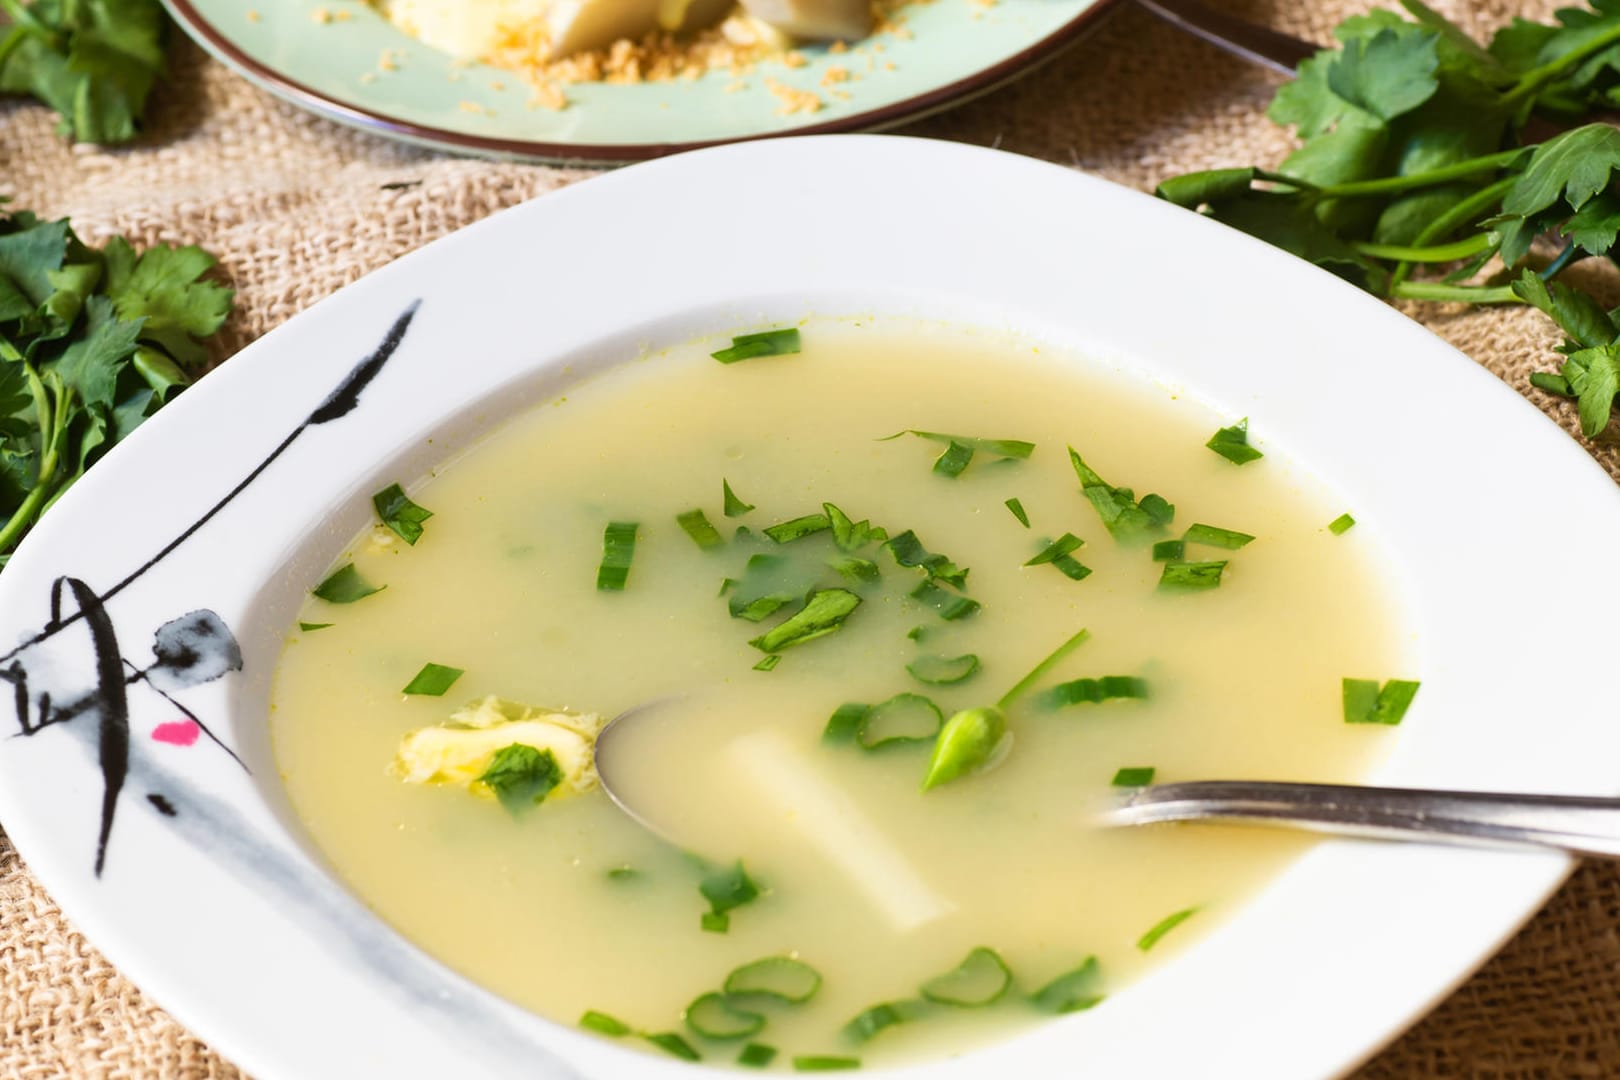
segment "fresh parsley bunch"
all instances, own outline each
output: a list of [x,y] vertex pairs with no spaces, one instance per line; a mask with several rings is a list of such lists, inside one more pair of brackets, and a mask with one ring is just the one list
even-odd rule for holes
[[0,567],[32,524],[85,470],[150,416],[206,362],[203,339],[217,331],[231,308],[232,290],[199,279],[216,261],[199,248],[158,246],[139,254],[120,236],[98,251],[82,243],[65,221],[44,222],[27,212],[6,213],[0,206]]
[[[1487,304],[1528,303],[1549,315],[1565,334],[1561,370],[1531,377],[1544,390],[1578,399],[1582,433],[1594,439],[1607,428],[1620,384],[1620,309],[1607,310],[1593,295],[1565,279],[1568,268],[1592,257],[1619,264],[1620,200],[1613,177],[1620,164],[1620,132],[1606,123],[1571,124],[1620,107],[1620,0],[1594,0],[1593,7],[1562,9],[1554,26],[1517,19],[1483,46],[1418,0],[1401,0],[1406,16],[1384,9],[1346,20],[1334,32],[1340,44],[1307,60],[1275,96],[1268,115],[1295,128],[1303,144],[1275,172],[1252,167],[1215,170],[1175,177],[1158,187],[1160,197],[1203,212],[1324,267],[1381,296]],[[1492,264],[1499,268],[1482,283],[1478,277]]]
[[59,132],[80,141],[112,144],[133,139],[149,92],[164,70],[164,40],[169,22],[157,0],[0,0],[0,93],[28,93],[56,110],[60,116]]

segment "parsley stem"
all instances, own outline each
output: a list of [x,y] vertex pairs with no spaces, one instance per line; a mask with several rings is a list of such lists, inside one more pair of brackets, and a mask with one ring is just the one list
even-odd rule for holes
[[19,540],[53,497],[55,476],[60,458],[60,451],[66,428],[72,390],[62,387],[53,412],[50,390],[31,365],[25,364],[25,371],[38,416],[42,440],[41,454],[36,483],[0,531],[0,552],[8,552]]
[[[1414,239],[1413,246],[1423,246],[1443,238],[1462,225],[1474,225],[1481,215],[1495,208],[1517,182],[1517,176],[1510,176],[1493,183],[1459,202],[1429,223]],[[1396,267],[1391,279],[1391,287],[1397,286],[1406,281],[1414,268],[1409,262]]]
[[1493,242],[1488,234],[1480,233],[1472,237],[1448,244],[1429,246],[1413,246],[1371,243],[1357,243],[1353,245],[1357,253],[1373,258],[1416,263],[1442,263],[1460,260],[1489,249]]
[[1549,281],[1555,277],[1574,262],[1585,256],[1571,240],[1562,250],[1538,275],[1544,281]]
[[1008,709],[1014,701],[1025,693],[1053,667],[1071,652],[1089,638],[1089,630],[1082,629],[1072,636],[1038,664],[997,702],[997,708],[1004,711]]
[[1390,296],[1437,302],[1455,302],[1479,304],[1523,303],[1509,286],[1490,288],[1486,287],[1449,285],[1436,282],[1422,282],[1406,281],[1391,287]]
[[1505,107],[1512,106],[1535,94],[1546,85],[1593,56],[1620,42],[1620,25],[1617,25],[1560,55],[1555,59],[1524,74],[1514,86],[1504,94],[1499,103]]
[[1509,165],[1524,153],[1523,147],[1473,158],[1443,167],[1409,175],[1359,181],[1322,187],[1318,190],[1323,198],[1334,198],[1387,195],[1472,177],[1484,172],[1493,171]]

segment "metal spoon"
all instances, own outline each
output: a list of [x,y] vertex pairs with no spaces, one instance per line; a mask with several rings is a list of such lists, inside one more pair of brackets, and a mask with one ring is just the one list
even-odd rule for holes
[[1535,795],[1252,781],[1197,781],[1150,786],[1136,791],[1100,815],[1102,825],[1130,826],[1179,821],[1233,821],[1283,826],[1362,837],[1481,846],[1552,849],[1585,856],[1620,859],[1620,798]]

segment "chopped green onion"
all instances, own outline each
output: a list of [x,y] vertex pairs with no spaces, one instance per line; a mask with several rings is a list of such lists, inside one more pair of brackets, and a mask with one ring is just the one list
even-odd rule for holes
[[822,977],[816,969],[794,957],[776,956],[754,961],[734,969],[725,979],[723,989],[728,995],[769,997],[787,1004],[797,1005],[809,1001],[822,985]]
[[1027,567],[1047,564],[1062,556],[1066,555],[1082,546],[1085,541],[1071,533],[1065,532],[1060,538],[1048,544],[1036,555],[1027,561],[1023,565]]
[[888,539],[885,545],[900,566],[911,568],[919,567],[926,571],[930,579],[941,580],[960,589],[964,587],[969,570],[958,566],[945,556],[927,551],[911,529]]
[[927,697],[911,693],[901,693],[867,710],[857,734],[857,740],[864,749],[872,750],[892,744],[932,741],[940,734],[945,719],[939,707]]
[[869,520],[854,521],[838,507],[830,503],[823,503],[823,511],[831,524],[836,545],[843,551],[854,551],[873,541],[884,541],[888,539],[887,531],[883,528],[871,526]]
[[920,624],[911,628],[906,635],[907,639],[920,644],[930,633],[930,629],[926,626]]
[[1205,445],[1210,449],[1235,464],[1242,465],[1265,456],[1259,450],[1248,444],[1248,420],[1245,418],[1236,424],[1219,429]]
[[1110,486],[1082,460],[1077,451],[1069,447],[1071,464],[1082,485],[1082,492],[1097,512],[1112,537],[1121,542],[1137,542],[1167,526],[1173,518],[1174,506],[1156,494],[1145,495],[1138,503],[1132,489]]
[[749,557],[741,582],[733,580],[734,587],[728,600],[728,610],[733,617],[755,622],[761,621],[802,595],[802,589],[798,585],[784,584],[778,571],[785,561],[783,556],[757,553]]
[[864,1010],[845,1024],[842,1030],[843,1035],[852,1042],[864,1043],[888,1028],[923,1017],[929,1010],[928,1003],[918,1000],[899,1001],[879,1003]]
[[1015,700],[1024,694],[1052,668],[1076,648],[1089,638],[1089,631],[1082,629],[1074,634],[1040,662],[1022,679],[1009,690],[997,703],[997,707],[1004,710],[1009,708]]
[[723,491],[724,517],[733,518],[741,516],[755,509],[754,505],[745,502],[734,494],[727,480],[723,479]]
[[464,670],[430,662],[426,664],[401,692],[407,695],[432,696],[441,696],[464,674]]
[[838,1056],[797,1056],[792,1059],[794,1071],[811,1072],[842,1071],[860,1069],[861,1063],[858,1058]]
[[645,1040],[676,1057],[689,1062],[697,1062],[701,1060],[701,1055],[677,1033],[668,1032],[664,1033],[646,1033],[641,1036]]
[[980,665],[978,655],[970,653],[955,657],[946,657],[939,655],[924,655],[906,665],[907,671],[920,682],[931,685],[953,685],[965,681],[976,673]]
[[1104,996],[1100,991],[1100,971],[1096,957],[1089,957],[1082,965],[1074,970],[1058,976],[1031,996],[1031,1002],[1042,1011],[1059,1015],[1085,1010],[1093,1007],[1102,1001]]
[[1121,767],[1114,775],[1111,785],[1118,787],[1143,787],[1152,784],[1156,771],[1154,767]]
[[786,328],[732,337],[730,347],[711,353],[711,357],[724,364],[729,364],[744,360],[769,356],[798,354],[801,350],[800,331],[796,328]]
[[987,439],[944,433],[907,429],[877,441],[891,441],[907,434],[950,446],[960,446],[970,451],[982,451],[1002,458],[1024,460],[1029,459],[1036,445],[1028,441],[1005,439]]
[[779,654],[771,654],[763,658],[753,666],[752,670],[768,672],[772,670],[779,664],[781,657]]
[[1002,712],[994,707],[982,707],[959,711],[948,720],[940,731],[920,789],[926,791],[972,772],[980,771],[991,762],[1006,737],[1006,723]]
[[729,932],[730,919],[728,914],[710,912],[704,912],[700,917],[700,927],[704,932],[725,933]]
[[839,706],[831,716],[824,730],[822,737],[823,742],[831,744],[847,743],[856,741],[872,708],[870,705],[858,703],[846,703]]
[[1145,699],[1149,696],[1148,685],[1144,679],[1128,676],[1105,676],[1101,678],[1082,678],[1056,685],[1041,695],[1041,704],[1049,709],[1088,703],[1094,704],[1113,699]]
[[876,562],[856,556],[843,556],[829,562],[830,566],[849,582],[856,585],[878,581],[881,577],[881,572]]
[[740,583],[737,580],[726,576],[722,581],[716,596],[724,596],[734,587]]
[[313,590],[313,595],[327,602],[337,604],[348,604],[383,590],[387,586],[373,586],[360,575],[353,563],[349,563],[331,574]]
[[697,1035],[710,1039],[724,1041],[746,1038],[755,1034],[766,1025],[765,1015],[737,1007],[727,995],[709,991],[688,1004],[683,1016],[686,1026]]
[[1004,504],[1014,516],[1026,529],[1030,527],[1030,522],[1028,517],[1021,502],[1017,497],[1006,499]]
[[816,590],[812,592],[801,610],[759,637],[748,643],[761,651],[773,653],[835,632],[862,602],[858,595],[840,588]]
[[1152,548],[1152,561],[1171,561],[1178,562],[1184,560],[1185,550],[1185,542],[1181,540],[1167,540],[1156,542]]
[[422,524],[433,516],[432,512],[416,504],[405,495],[400,485],[396,483],[375,494],[373,498],[374,507],[381,522],[413,547],[424,532]]
[[631,866],[626,865],[609,869],[605,874],[608,879],[616,881],[626,881],[638,879],[642,876],[642,872]]
[[971,598],[951,593],[933,584],[932,580],[923,580],[909,595],[913,598],[934,609],[943,621],[954,621],[971,616],[981,608],[981,603]]
[[527,744],[514,743],[497,751],[477,782],[489,788],[508,811],[514,814],[543,802],[563,778],[563,772],[551,750],[539,750]]
[[1231,550],[1239,549],[1256,539],[1252,535],[1232,530],[1201,524],[1192,524],[1183,536],[1186,543],[1199,543]]
[[622,591],[625,587],[635,548],[638,524],[633,522],[611,522],[605,527],[603,544],[604,550],[596,581],[596,588],[600,591]]
[[763,530],[766,536],[776,543],[787,543],[829,529],[831,524],[829,518],[824,514],[811,514],[779,523]]
[[1172,562],[1164,565],[1159,584],[1160,589],[1190,591],[1212,589],[1220,586],[1223,569],[1227,566],[1227,561]]
[[331,623],[313,623],[300,621],[298,624],[299,630],[306,633],[318,631],[335,625]]
[[951,478],[959,477],[971,462],[974,455],[974,448],[953,440],[934,462],[932,472]]
[[1329,523],[1328,528],[1333,535],[1341,535],[1347,531],[1357,523],[1350,513],[1344,513]]
[[777,1049],[769,1045],[758,1043],[750,1043],[743,1047],[737,1059],[737,1065],[752,1068],[765,1068],[769,1066],[778,1054]]
[[623,1022],[607,1014],[593,1010],[588,1010],[583,1014],[578,1023],[580,1027],[611,1037],[621,1037],[632,1033],[633,1029]]
[[1345,678],[1342,683],[1343,712],[1345,723],[1397,725],[1401,722],[1420,686],[1417,681],[1389,680],[1380,688],[1375,680]]
[[699,887],[701,893],[711,906],[711,911],[702,918],[702,928],[707,931],[725,933],[729,924],[728,912],[756,900],[760,894],[759,886],[748,875],[740,858],[732,867],[710,871],[702,880]]
[[1166,917],[1149,929],[1136,943],[1137,949],[1144,952],[1151,950],[1164,936],[1198,912],[1199,908],[1195,907],[1179,911]]
[[721,546],[725,543],[724,539],[709,521],[701,507],[677,515],[676,521],[692,540],[702,549],[710,549]]
[[954,970],[925,982],[920,991],[924,998],[935,1003],[964,1008],[976,1008],[990,1005],[1002,998],[1012,986],[1013,976],[1005,962],[994,950],[981,946],[971,950],[966,957]]

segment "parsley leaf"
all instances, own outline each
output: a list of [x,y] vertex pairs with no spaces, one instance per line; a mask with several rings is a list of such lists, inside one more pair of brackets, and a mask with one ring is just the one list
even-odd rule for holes
[[563,772],[551,750],[541,750],[526,744],[514,743],[497,751],[490,763],[477,781],[490,789],[508,811],[514,814],[540,803],[556,788],[563,778]]

